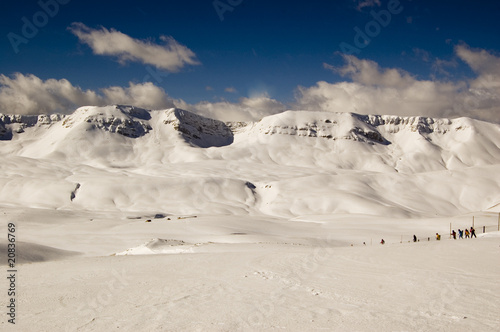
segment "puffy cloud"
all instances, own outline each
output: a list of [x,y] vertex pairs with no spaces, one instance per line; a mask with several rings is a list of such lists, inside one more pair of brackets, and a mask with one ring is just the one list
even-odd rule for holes
[[487,90],[491,93],[500,94],[500,58],[486,51],[486,50],[478,49],[472,50],[468,45],[463,44],[455,47],[455,52],[460,59],[468,64],[473,71],[478,74],[477,78],[471,82],[471,88],[476,89]]
[[102,104],[102,97],[90,90],[85,91],[78,87],[73,86],[68,80],[64,79],[59,80],[51,79],[44,81],[33,75],[25,75],[17,73],[11,78],[4,75],[0,75],[0,112],[11,114],[43,114],[57,112],[65,112],[75,107],[75,105],[97,105]]
[[202,102],[192,105],[186,103],[182,101],[176,101],[176,105],[177,107],[192,111],[204,116],[224,121],[257,121],[266,116],[283,112],[287,109],[285,105],[276,100],[272,99],[267,96],[259,96],[261,97],[241,98],[238,103],[232,103],[227,101],[223,101],[214,103],[208,102]]
[[130,104],[141,107],[155,109],[173,107],[173,102],[162,89],[150,83],[139,84],[129,83],[129,87],[111,87],[102,89],[98,92],[90,90],[83,90],[79,87],[72,85],[67,79],[49,79],[44,81],[33,75],[25,75],[17,73],[11,78],[0,74],[0,112],[10,114],[35,114],[64,113],[71,112],[79,106],[92,105],[99,106],[113,104]]
[[164,90],[150,82],[142,84],[129,83],[129,87],[124,88],[122,87],[112,87],[101,89],[101,91],[107,104],[125,104],[137,106],[148,109],[162,109],[175,107],[173,100],[166,94]]
[[194,52],[185,46],[180,44],[170,36],[161,36],[160,39],[166,44],[162,45],[155,44],[149,41],[144,41],[133,38],[114,29],[109,30],[103,27],[100,29],[92,29],[81,23],[74,22],[69,29],[72,33],[78,37],[80,41],[90,46],[95,54],[104,55],[116,56],[120,62],[124,63],[128,61],[136,61],[152,65],[158,68],[172,72],[176,72],[186,65],[198,65],[199,63]]
[[352,112],[364,114],[392,114],[404,116],[420,115],[434,117],[455,117],[466,116],[499,123],[500,119],[500,58],[493,55],[483,50],[471,50],[466,46],[457,46],[456,51],[457,56],[468,64],[479,76],[467,82],[455,82],[428,80],[419,80],[403,70],[380,68],[378,64],[369,60],[362,60],[350,55],[344,55],[345,65],[339,68],[328,65],[324,66],[341,75],[350,78],[351,82],[329,83],[322,81],[311,87],[299,87],[296,96],[297,101],[295,108],[310,110],[348,112]]
[[331,67],[332,70],[344,77],[348,75],[352,80],[361,84],[372,86],[397,87],[403,86],[406,87],[414,83],[415,79],[408,73],[402,70],[396,69],[381,69],[376,62],[369,60],[361,60],[352,55],[343,55],[345,62],[346,62],[344,66],[339,68]]
[[391,114],[405,116],[419,115],[430,116],[451,116],[453,111],[451,107],[450,98],[454,99],[455,86],[448,84],[437,86],[430,81],[418,82],[411,86],[406,88],[369,86],[358,83],[343,82],[332,84],[323,81],[310,88],[299,87],[298,103],[297,107],[308,110],[339,112],[351,112],[363,114]]
[[231,93],[235,93],[238,91],[233,87],[227,87],[226,89],[225,87],[225,92]]
[[468,45],[463,44],[455,46],[455,51],[459,58],[465,62],[477,73],[481,74],[492,73],[496,75],[500,75],[500,58],[490,53],[483,49],[471,49]]
[[[334,112],[352,112],[364,114],[391,114],[405,116],[454,117],[467,116],[493,122],[500,123],[500,58],[490,52],[470,48],[466,45],[455,46],[456,57],[471,67],[477,76],[467,81],[456,82],[433,80],[421,80],[403,70],[391,68],[382,68],[374,61],[360,59],[351,55],[344,55],[345,65],[336,68],[325,63],[325,67],[346,78],[345,82],[331,83],[321,81],[310,87],[298,87],[293,109]],[[84,90],[64,79],[53,79],[43,80],[33,75],[18,74],[11,77],[0,75],[0,112],[14,114],[37,114],[59,112],[63,113],[73,111],[76,107],[90,105],[129,104],[150,109],[160,109],[177,107],[196,112],[205,116],[225,121],[257,121],[263,117],[285,111],[288,107],[264,93],[252,95],[248,98],[242,98],[237,102],[220,101],[216,102],[203,101],[196,104],[189,104],[181,100],[172,100],[164,90],[152,83],[135,84],[131,83],[126,87],[107,87],[96,91]],[[455,66],[455,62],[449,62],[441,66]]]
[[57,80],[53,79],[43,80],[33,75],[25,75],[18,73],[11,78],[0,74],[0,113],[13,114],[34,114],[71,113],[78,107],[87,105],[100,106],[115,104],[123,104],[132,105],[149,109],[163,109],[177,107],[192,111],[205,116],[226,121],[252,121],[259,120],[265,116],[278,113],[287,110],[285,106],[279,102],[266,96],[250,98],[241,98],[237,104],[224,101],[214,103],[202,102],[193,105],[180,100],[172,100],[164,90],[150,82],[139,84],[129,83],[128,87],[114,86],[100,89],[99,91],[85,90],[73,85],[66,79]]

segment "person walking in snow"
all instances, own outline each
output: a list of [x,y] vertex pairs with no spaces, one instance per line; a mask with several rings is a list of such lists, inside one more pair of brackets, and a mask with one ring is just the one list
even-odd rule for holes
[[469,238],[469,231],[466,227],[465,232],[465,238]]
[[416,235],[413,235],[413,242],[417,242],[417,238]]
[[385,244],[385,240],[383,239],[382,238],[380,243],[383,245]]
[[456,240],[456,233],[454,229],[451,234],[452,235],[454,240]]
[[463,239],[463,232],[465,231],[458,229],[459,239]]
[[474,236],[476,239],[477,237],[475,233],[475,230],[472,226],[470,229],[470,238],[472,238]]
[[441,237],[437,232],[436,234],[436,240],[438,240],[439,241]]

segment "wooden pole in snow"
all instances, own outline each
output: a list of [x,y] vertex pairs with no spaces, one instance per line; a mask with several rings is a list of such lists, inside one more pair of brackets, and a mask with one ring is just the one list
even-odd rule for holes
[[472,226],[474,229],[475,218],[473,215],[473,221]]
[[449,234],[449,238],[450,240],[452,235],[451,234],[452,228],[452,224],[450,221],[450,229]]

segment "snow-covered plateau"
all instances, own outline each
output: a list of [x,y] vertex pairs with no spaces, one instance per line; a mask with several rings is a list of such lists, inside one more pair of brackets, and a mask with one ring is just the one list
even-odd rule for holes
[[[500,205],[500,125],[467,118],[446,119],[297,111],[287,111],[255,122],[222,122],[179,109],[147,110],[131,106],[115,105],[103,107],[82,107],[67,115],[58,114],[34,116],[0,114],[0,214],[4,231],[0,245],[5,256],[1,261],[7,272],[7,224],[15,224],[17,265],[16,326],[23,331],[258,331],[267,330],[312,331],[499,331],[500,325],[500,234],[498,228]],[[474,224],[478,238],[450,240],[449,229],[469,228]],[[11,324],[3,318],[0,330],[7,330]],[[7,291],[9,284],[5,278],[0,288]],[[435,233],[442,234],[441,241],[435,241]],[[1,298],[4,309],[8,297]],[[420,240],[413,244],[413,234]]]

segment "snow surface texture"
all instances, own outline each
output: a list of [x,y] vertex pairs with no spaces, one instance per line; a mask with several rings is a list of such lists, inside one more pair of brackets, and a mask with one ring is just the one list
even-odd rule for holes
[[[497,331],[500,325],[499,242],[496,226],[500,203],[500,126],[466,118],[452,119],[408,118],[320,112],[287,112],[267,117],[256,123],[225,123],[177,109],[151,111],[129,106],[114,105],[106,107],[81,107],[70,115],[30,116],[0,115],[0,216],[3,223],[17,223],[21,278],[19,292],[19,323],[24,330],[74,331],[137,330],[160,331],[309,330],[374,331],[401,330]],[[487,233],[474,240],[448,240],[450,222],[454,229],[470,227],[474,215],[477,230],[487,225]],[[433,241],[436,231],[443,235],[443,241]],[[414,233],[422,241],[408,244]],[[387,241],[384,247],[378,244],[382,237]],[[8,327],[4,320],[0,329]],[[3,253],[6,243],[0,242]]]
[[[429,241],[423,237],[437,231],[444,235],[451,221],[460,227],[470,226],[470,218],[395,220],[363,216],[309,217],[307,222],[255,216],[211,216],[192,218],[153,219],[149,222],[114,212],[103,213],[3,208],[4,218],[18,224],[18,236],[29,242],[39,242],[60,248],[69,248],[87,254],[56,261],[47,256],[43,263],[19,265],[18,310],[18,329],[25,331],[217,331],[265,331],[269,330],[316,331],[498,331],[500,304],[498,300],[500,271],[500,233],[489,233],[476,239]],[[408,244],[414,232],[422,241]],[[3,319],[0,330],[12,330]],[[382,236],[387,241],[385,246],[377,244]],[[399,243],[399,234],[406,234],[403,243]],[[126,250],[123,256],[108,255]],[[0,287],[7,289],[7,281],[2,281]]]

